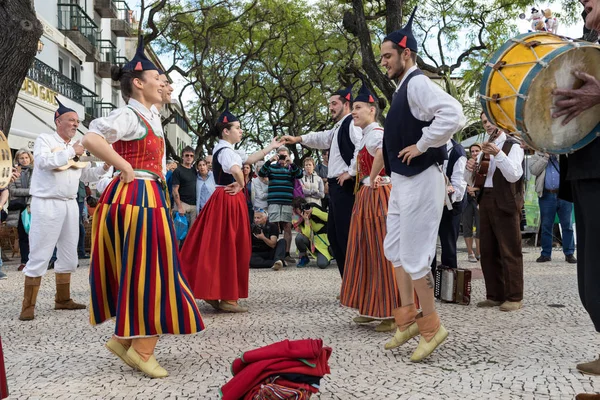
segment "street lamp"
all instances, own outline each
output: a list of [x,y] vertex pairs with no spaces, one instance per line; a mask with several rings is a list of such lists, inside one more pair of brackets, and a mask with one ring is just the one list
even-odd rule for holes
[[44,43],[40,40],[38,40],[37,49],[37,53],[39,54],[43,51],[44,45]]

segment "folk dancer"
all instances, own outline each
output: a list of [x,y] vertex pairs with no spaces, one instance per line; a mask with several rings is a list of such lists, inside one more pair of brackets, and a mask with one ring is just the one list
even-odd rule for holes
[[123,67],[112,66],[112,80],[120,81],[122,93],[128,101],[128,105],[113,111],[106,117],[93,120],[83,140],[86,146],[97,156],[113,166],[119,173],[102,193],[93,220],[90,274],[91,300],[90,321],[93,326],[115,318],[115,330],[106,347],[128,365],[141,371],[152,378],[166,377],[169,373],[157,363],[154,353],[160,334],[191,334],[203,331],[204,325],[192,293],[180,270],[180,266],[164,177],[166,171],[165,142],[160,115],[153,104],[160,103],[165,86],[155,65],[145,57],[143,41],[140,40],[135,57]]
[[[394,312],[397,326],[396,334],[386,345],[386,350],[398,347],[420,333],[421,337],[418,346],[411,357],[411,361],[418,362],[430,355],[446,338],[448,333],[442,324],[435,308],[434,293],[434,282],[430,267],[436,248],[436,238],[446,196],[446,187],[443,174],[440,167],[447,156],[445,145],[452,136],[465,125],[465,120],[460,103],[425,76],[416,66],[417,52],[417,43],[412,32],[412,24],[416,7],[406,26],[386,36],[381,46],[381,64],[386,69],[388,77],[399,81],[384,127],[383,152],[387,174],[391,176],[392,186],[386,223],[388,230],[384,244],[385,254],[394,266],[402,303],[402,307]],[[422,312],[417,314],[412,290],[416,291]]]
[[384,332],[396,329],[392,311],[402,305],[392,264],[385,258],[383,246],[386,230],[386,221],[390,192],[389,177],[385,177],[382,149],[384,131],[377,121],[380,111],[377,97],[363,84],[354,102],[352,114],[355,125],[362,129],[363,136],[355,151],[357,170],[357,192],[351,220],[347,256],[340,301],[342,305],[357,309],[360,314],[352,320],[358,324],[380,321],[375,331]]
[[183,271],[192,288],[195,298],[203,300],[217,310],[236,313],[247,312],[248,308],[239,304],[239,299],[248,297],[249,268],[252,249],[250,225],[246,197],[243,191],[245,184],[242,169],[245,164],[251,165],[262,159],[272,150],[278,147],[279,143],[275,138],[268,147],[249,156],[235,150],[233,146],[242,140],[243,133],[239,119],[230,112],[227,104],[224,111],[219,117],[213,133],[220,140],[213,150],[212,170],[217,187],[190,228],[180,254],[183,265]]

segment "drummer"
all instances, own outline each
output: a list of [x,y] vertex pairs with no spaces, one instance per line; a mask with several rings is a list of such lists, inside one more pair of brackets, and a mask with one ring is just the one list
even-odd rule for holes
[[[600,211],[597,206],[600,195],[600,164],[597,159],[600,152],[600,139],[596,138],[588,145],[566,157],[561,157],[561,179],[565,178],[571,183],[570,187],[561,183],[559,197],[574,203],[578,252],[577,265],[579,294],[584,307],[589,314],[597,332],[600,332],[600,269],[598,265],[600,258],[600,233],[597,228],[600,224]],[[556,89],[552,92],[556,97],[554,118],[564,118],[562,122],[564,126],[584,111],[600,104],[600,79],[582,72],[575,72],[575,77],[582,81],[584,85],[577,89]],[[582,0],[586,14],[585,27],[600,32],[600,0]],[[590,362],[578,364],[576,369],[587,374],[600,375],[600,358]],[[571,187],[572,193],[564,190]]]
[[[483,143],[477,162],[481,160],[484,152],[490,155],[490,162],[487,176],[479,200],[480,224],[481,265],[486,287],[486,300],[478,302],[477,307],[494,307],[499,306],[501,311],[514,311],[522,308],[523,290],[523,261],[520,230],[521,212],[524,202],[523,168],[524,152],[519,142],[500,130],[489,121],[486,114],[482,112],[480,116],[484,128],[490,137],[495,137],[494,141]],[[467,163],[465,177],[468,183],[472,184],[476,159],[470,159]]]

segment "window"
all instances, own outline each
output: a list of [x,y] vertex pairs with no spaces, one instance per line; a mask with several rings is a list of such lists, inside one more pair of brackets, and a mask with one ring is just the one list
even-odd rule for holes
[[112,104],[118,107],[119,107],[120,103],[119,98],[119,93],[117,90],[113,89],[112,90]]
[[102,98],[101,94],[102,90],[102,83],[101,79],[95,79],[95,90],[94,90],[96,94],[97,94],[99,98]]
[[64,75],[64,62],[63,58],[59,57],[58,62],[58,69],[59,73]]
[[78,66],[71,66],[71,80],[72,80],[79,83],[79,75]]

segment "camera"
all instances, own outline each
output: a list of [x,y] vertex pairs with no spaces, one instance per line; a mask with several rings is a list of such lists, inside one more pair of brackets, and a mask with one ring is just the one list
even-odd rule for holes
[[300,205],[300,210],[303,212],[310,210],[313,207],[308,203],[304,203]]
[[278,156],[278,160],[286,160],[287,156],[283,154],[281,154]]
[[256,235],[260,234],[262,231],[262,226],[258,225],[254,225],[252,229],[252,233]]

